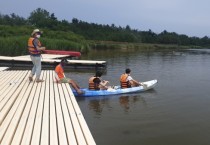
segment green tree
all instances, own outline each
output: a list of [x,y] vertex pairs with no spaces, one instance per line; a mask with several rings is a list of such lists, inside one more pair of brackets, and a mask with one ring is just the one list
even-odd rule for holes
[[18,26],[25,25],[27,24],[27,20],[24,18],[17,15],[13,13],[10,15],[4,15],[0,14],[0,25],[7,25],[16,26],[14,25]]
[[39,8],[38,8],[32,12],[31,13],[28,19],[29,23],[32,25],[37,27],[44,28],[56,29],[56,27],[58,23],[58,21],[53,12],[51,15],[48,11],[47,11],[43,9]]

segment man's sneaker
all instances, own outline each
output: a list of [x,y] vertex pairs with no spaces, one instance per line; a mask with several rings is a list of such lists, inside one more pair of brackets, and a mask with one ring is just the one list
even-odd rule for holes
[[33,79],[30,75],[29,77],[29,81],[32,82],[33,80]]

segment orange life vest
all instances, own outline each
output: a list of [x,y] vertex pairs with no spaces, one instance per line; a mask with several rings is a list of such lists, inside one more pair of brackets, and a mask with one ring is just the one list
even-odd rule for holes
[[[37,50],[37,49],[34,45],[34,39],[36,38],[30,37],[28,41],[28,50],[31,56],[32,55],[40,55],[41,53],[41,51]],[[41,47],[41,44],[39,40],[38,41],[38,46]]]
[[120,80],[121,88],[130,88],[131,86],[129,82],[130,81],[127,81],[128,74],[125,73],[121,75]]
[[89,81],[89,90],[100,90],[99,86],[100,85],[95,83],[92,81],[96,78],[98,78],[94,76],[90,78]]
[[60,65],[62,64],[60,64],[56,66],[55,71],[59,78],[59,79],[63,79],[65,76],[64,75],[64,71],[62,66]]

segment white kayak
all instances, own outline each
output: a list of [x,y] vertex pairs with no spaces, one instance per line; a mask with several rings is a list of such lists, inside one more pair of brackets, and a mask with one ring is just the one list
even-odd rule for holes
[[152,81],[142,82],[143,85],[136,87],[121,89],[121,87],[119,86],[115,86],[106,90],[89,90],[88,88],[84,88],[80,90],[84,92],[82,95],[79,95],[74,89],[73,92],[75,96],[78,96],[88,97],[97,96],[103,96],[112,95],[123,94],[132,93],[141,92],[154,88],[157,83],[157,80],[150,80]]

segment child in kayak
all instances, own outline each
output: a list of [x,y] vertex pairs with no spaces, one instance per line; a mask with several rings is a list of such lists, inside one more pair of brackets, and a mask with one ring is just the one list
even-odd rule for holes
[[127,88],[136,87],[142,85],[144,87],[148,87],[146,86],[145,85],[145,84],[139,82],[133,79],[130,74],[131,72],[131,71],[128,67],[125,71],[125,73],[121,75],[120,80],[121,88]]
[[106,85],[110,82],[109,81],[103,80],[102,81],[100,77],[102,76],[102,72],[101,71],[97,71],[95,75],[95,76],[90,77],[89,82],[89,89],[92,90],[106,90],[111,87],[108,86]]

